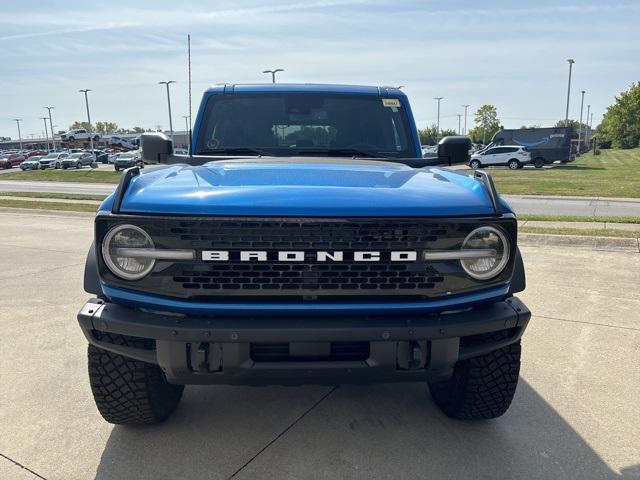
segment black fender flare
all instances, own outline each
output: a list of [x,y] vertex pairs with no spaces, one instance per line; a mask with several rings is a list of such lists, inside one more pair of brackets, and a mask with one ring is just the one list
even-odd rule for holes
[[95,242],[92,242],[91,246],[87,254],[84,273],[84,290],[89,293],[102,297],[104,295],[100,283],[97,265],[97,259],[95,246]]
[[514,270],[510,284],[509,293],[511,295],[515,293],[523,291],[526,287],[526,278],[523,260],[520,252],[519,247],[517,247],[515,257]]

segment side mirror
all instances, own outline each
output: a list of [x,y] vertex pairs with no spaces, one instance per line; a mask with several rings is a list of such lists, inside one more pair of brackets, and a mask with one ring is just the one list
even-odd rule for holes
[[472,145],[469,137],[465,136],[448,136],[441,139],[438,145],[438,158],[441,164],[451,166],[457,164],[467,164],[469,161],[469,151]]
[[173,153],[173,142],[165,135],[161,133],[145,133],[140,136],[140,145],[142,149],[142,156],[144,161],[151,164],[162,163],[168,163],[168,159]]

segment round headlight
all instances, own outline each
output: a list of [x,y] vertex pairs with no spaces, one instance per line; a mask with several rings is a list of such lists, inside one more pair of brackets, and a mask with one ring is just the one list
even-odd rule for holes
[[133,225],[121,225],[113,228],[106,235],[102,243],[102,254],[105,262],[109,269],[117,276],[126,280],[138,280],[150,273],[154,266],[155,262],[154,258],[147,258],[135,255],[135,249],[145,249],[154,248],[154,244],[151,238],[145,231],[138,227]]
[[463,254],[465,250],[472,251],[475,255],[460,260],[462,267],[469,276],[479,280],[486,280],[494,277],[500,273],[504,268],[509,260],[510,250],[509,243],[503,232],[496,228],[487,226],[474,229],[466,238],[463,243],[462,248]]

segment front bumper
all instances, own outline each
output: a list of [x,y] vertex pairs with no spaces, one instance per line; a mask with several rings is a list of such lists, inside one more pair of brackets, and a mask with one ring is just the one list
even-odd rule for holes
[[[492,351],[515,342],[520,338],[532,314],[516,296],[506,300],[455,312],[397,316],[294,317],[230,317],[226,318],[180,317],[171,314],[151,313],[96,299],[89,300],[78,314],[79,323],[89,342],[97,347],[125,356],[160,366],[171,384],[311,384],[366,383],[398,381],[423,381],[429,378],[449,376],[456,362]],[[113,339],[121,335],[146,340],[144,348],[133,348]],[[358,354],[353,359],[333,354],[335,345],[336,349],[356,347]],[[275,349],[281,352],[284,346],[284,355],[274,358],[256,353]]]

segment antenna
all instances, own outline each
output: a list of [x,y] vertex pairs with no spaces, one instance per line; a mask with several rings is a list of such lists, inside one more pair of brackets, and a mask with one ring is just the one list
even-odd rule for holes
[[193,156],[192,147],[192,95],[191,88],[192,90],[191,71],[191,47],[190,34],[188,34],[188,90],[189,126],[189,149],[188,147],[189,156],[191,157]]

